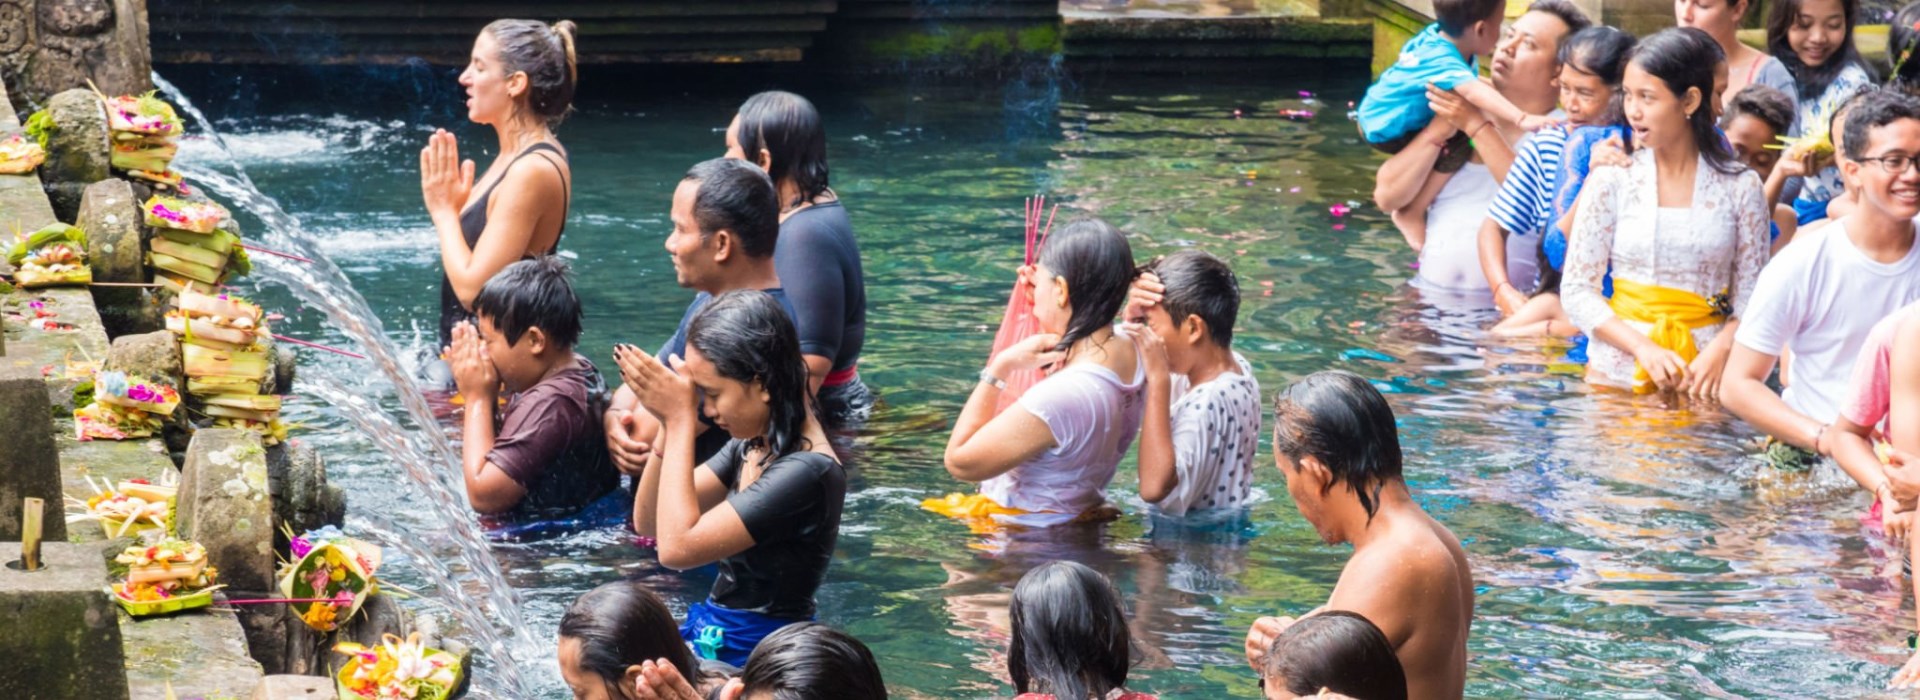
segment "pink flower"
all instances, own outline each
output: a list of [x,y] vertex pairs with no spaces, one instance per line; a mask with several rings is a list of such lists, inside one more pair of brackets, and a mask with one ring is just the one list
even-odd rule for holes
[[1343,217],[1350,212],[1350,207],[1342,203],[1334,203],[1329,208],[1330,214],[1335,217]]

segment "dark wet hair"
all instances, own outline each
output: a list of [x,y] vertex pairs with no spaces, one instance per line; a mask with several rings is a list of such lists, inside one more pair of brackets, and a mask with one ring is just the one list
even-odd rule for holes
[[1615,124],[1624,122],[1621,86],[1628,55],[1637,41],[1631,34],[1610,26],[1589,26],[1575,33],[1562,42],[1558,51],[1558,64],[1580,73],[1598,78],[1612,91],[1604,117],[1599,121],[1603,124]]
[[1902,119],[1920,120],[1920,99],[1902,91],[1882,90],[1863,91],[1864,96],[1844,112],[1844,150],[1848,159],[1857,161],[1866,156],[1871,129],[1886,126]]
[[717,158],[698,163],[688,170],[681,182],[699,183],[694,205],[694,219],[703,242],[722,229],[730,232],[744,254],[754,258],[768,258],[774,253],[779,231],[779,206],[774,185],[765,172],[752,163],[728,158]]
[[1626,64],[1626,57],[1637,42],[1632,35],[1614,27],[1601,25],[1585,28],[1573,34],[1561,43],[1558,52],[1558,60],[1561,65],[1600,79],[1611,88],[1617,89],[1621,84]]
[[531,110],[551,127],[558,125],[571,110],[578,79],[575,45],[576,24],[569,20],[561,20],[550,25],[535,20],[501,19],[490,23],[482,30],[494,37],[498,46],[499,58],[509,73],[522,72],[528,76],[527,102]]
[[1110,325],[1125,303],[1135,269],[1129,244],[1118,230],[1098,219],[1083,219],[1066,225],[1063,229],[1047,237],[1037,262],[1065,280],[1072,305],[1068,326],[1062,334],[1058,349],[1065,349],[1103,327]]
[[1753,83],[1744,87],[1732,96],[1724,117],[1725,124],[1740,116],[1749,116],[1762,122],[1778,136],[1785,136],[1791,127],[1794,118],[1795,106],[1792,98],[1777,88],[1759,83]]
[[509,346],[514,345],[531,328],[540,328],[552,344],[559,348],[570,349],[576,344],[581,333],[583,313],[582,306],[569,281],[569,265],[556,256],[546,255],[511,263],[488,280],[472,302],[474,314],[489,319],[497,331],[503,334]]
[[1683,98],[1689,88],[1698,89],[1701,103],[1687,119],[1699,153],[1710,166],[1723,173],[1736,174],[1747,167],[1735,156],[1730,146],[1717,130],[1712,107],[1714,75],[1716,66],[1725,59],[1724,52],[1711,36],[1699,29],[1688,27],[1675,27],[1662,30],[1641,40],[1630,52],[1629,62],[1662,81],[1672,94]]
[[766,433],[755,441],[770,454],[769,460],[812,448],[805,434],[807,419],[818,410],[809,387],[807,367],[802,356],[795,326],[780,303],[767,293],[756,290],[736,290],[720,294],[698,312],[688,325],[688,344],[714,365],[719,375],[740,382],[760,381],[769,397]]
[[802,622],[785,626],[764,638],[751,653],[740,677],[745,687],[744,697],[768,696],[775,700],[884,700],[888,697],[879,666],[869,649],[855,637],[818,622]]
[[688,682],[697,682],[699,669],[696,659],[679,634],[674,617],[661,598],[639,581],[623,580],[600,585],[577,598],[568,608],[559,625],[559,637],[580,642],[580,666],[603,679],[611,691],[623,680],[627,668],[649,660],[666,659]]
[[802,96],[785,91],[767,91],[749,97],[738,110],[739,126],[736,140],[751,162],[762,148],[769,153],[771,162],[768,174],[776,184],[790,180],[799,190],[796,202],[782,202],[782,207],[793,207],[825,194],[829,186],[829,170],[826,155],[826,137],[820,116],[812,103]]
[[1495,14],[1504,10],[1506,0],[1434,0],[1433,4],[1434,13],[1441,30],[1452,37],[1461,37],[1473,24],[1492,19]]
[[1403,458],[1393,412],[1382,394],[1365,379],[1347,371],[1323,371],[1301,378],[1276,396],[1274,450],[1297,463],[1303,457],[1312,456],[1328,469],[1330,480],[1326,488],[1344,484],[1355,493],[1370,520],[1379,506],[1379,493],[1387,482],[1402,480]]
[[1198,316],[1206,323],[1212,343],[1224,347],[1230,347],[1240,301],[1237,279],[1228,264],[1210,253],[1192,248],[1176,252],[1151,263],[1144,269],[1157,275],[1166,289],[1161,303],[1177,326],[1190,316]]
[[1905,4],[1892,18],[1889,29],[1888,54],[1892,73],[1889,77],[1889,86],[1910,92],[1920,90],[1920,64],[1913,61],[1915,53],[1920,53],[1920,21],[1920,1]]
[[1859,13],[1858,0],[1839,0],[1843,11],[1845,27],[1839,50],[1821,66],[1807,66],[1802,62],[1789,44],[1789,32],[1793,26],[1805,0],[1769,0],[1770,10],[1765,24],[1767,52],[1782,63],[1793,78],[1802,100],[1818,100],[1843,69],[1852,64],[1866,70],[1866,65],[1854,45],[1855,28]]
[[1007,660],[1009,673],[1017,693],[1045,693],[1061,700],[1104,699],[1112,690],[1124,688],[1131,663],[1131,638],[1118,595],[1104,575],[1074,561],[1053,561],[1027,572],[1016,585],[1010,607],[1011,641]]
[[1311,696],[1324,689],[1360,700],[1404,700],[1409,696],[1406,675],[1390,641],[1377,626],[1362,615],[1340,610],[1330,610],[1298,619],[1273,641],[1263,660],[1262,676],[1266,683],[1283,682],[1290,693],[1304,697]]
[[1526,7],[1525,13],[1539,12],[1551,15],[1561,21],[1567,28],[1566,35],[1570,36],[1593,26],[1592,20],[1570,0],[1536,0]]

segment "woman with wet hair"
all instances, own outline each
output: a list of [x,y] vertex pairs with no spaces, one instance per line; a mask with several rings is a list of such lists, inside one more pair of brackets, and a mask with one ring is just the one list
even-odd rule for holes
[[781,205],[779,238],[773,257],[782,288],[795,308],[802,352],[807,362],[811,386],[817,391],[823,418],[833,428],[859,423],[869,416],[876,399],[860,378],[856,367],[865,340],[866,300],[861,254],[847,211],[830,186],[825,133],[818,110],[805,98],[789,92],[771,91],[754,95],[743,103],[726,132],[727,157],[751,161],[766,171],[775,184]]
[[563,20],[550,25],[530,20],[501,19],[488,24],[476,38],[468,65],[458,79],[467,96],[467,117],[472,122],[494,127],[498,155],[476,182],[474,161],[460,159],[456,138],[444,129],[436,130],[420,154],[421,184],[425,205],[438,236],[443,268],[438,346],[448,346],[454,325],[472,319],[471,302],[488,279],[512,262],[557,251],[570,203],[570,167],[567,154],[552,132],[571,109],[577,78],[574,39],[576,24]]
[[[690,321],[686,358],[671,357],[672,370],[647,353],[627,344],[616,347],[615,356],[627,385],[662,424],[660,443],[638,484],[632,519],[636,534],[657,538],[657,559],[670,569],[685,570],[718,563],[718,574],[707,601],[691,605],[680,633],[700,657],[742,666],[762,638],[789,624],[814,619],[815,595],[831,560],[844,503],[846,475],[828,443],[807,384],[807,374],[792,321],[774,297],[755,289],[720,294]],[[704,465],[693,462],[704,396],[705,413],[733,439]]]
[[701,686],[703,692],[719,686],[725,678],[703,676],[692,652],[679,635],[676,622],[664,602],[640,581],[622,580],[601,585],[580,596],[569,606],[559,625],[558,658],[561,674],[576,700],[634,700],[640,697],[637,690],[648,675],[661,675],[670,667],[674,678],[690,679]]
[[[1637,147],[1627,168],[1600,168],[1587,181],[1570,239],[1563,288],[1565,310],[1574,324],[1591,337],[1587,381],[1597,385],[1648,393],[1658,390],[1703,399],[1715,398],[1740,314],[1744,312],[1769,251],[1767,208],[1758,176],[1737,159],[1716,127],[1710,103],[1719,47],[1699,29],[1677,28],[1661,31],[1640,42],[1631,53],[1624,78],[1625,115],[1636,133]],[[1603,295],[1602,280],[1611,267],[1613,297]]]
[[[1146,374],[1132,339],[1112,323],[1125,303],[1135,272],[1130,246],[1120,232],[1102,221],[1089,219],[1072,223],[1047,238],[1035,265],[1021,269],[1016,293],[1030,294],[1040,333],[1007,347],[990,359],[954,426],[945,454],[945,468],[958,479],[981,484],[979,493],[924,501],[923,507],[985,527],[1006,523],[1035,528],[1112,518],[1117,512],[1106,503],[1105,492],[1121,459],[1138,434],[1145,405]],[[1008,375],[1047,366],[1054,369],[998,415],[993,414]]]
[[1009,675],[1018,694],[1015,700],[1153,700],[1151,695],[1128,692],[1125,687],[1132,662],[1132,639],[1119,596],[1105,576],[1077,562],[1055,561],[1029,571],[1015,587],[1009,611],[1011,635],[1007,659]]
[[1405,700],[1408,696],[1406,675],[1391,643],[1379,627],[1360,614],[1339,610],[1325,610],[1293,621],[1273,642],[1261,664],[1261,683],[1266,700],[1285,700],[1297,697],[1310,697],[1326,692],[1363,700]]

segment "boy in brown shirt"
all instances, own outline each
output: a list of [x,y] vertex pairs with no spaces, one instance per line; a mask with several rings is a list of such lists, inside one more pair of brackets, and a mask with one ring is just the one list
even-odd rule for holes
[[[573,351],[581,330],[582,308],[569,283],[566,263],[549,256],[514,262],[488,281],[472,304],[478,322],[464,322],[455,328],[447,356],[466,409],[463,425],[462,468],[470,503],[480,514],[546,518],[570,514],[616,488],[619,479],[608,456],[600,426],[607,390],[603,379],[591,362]],[[503,387],[508,399],[497,423],[493,412]]]

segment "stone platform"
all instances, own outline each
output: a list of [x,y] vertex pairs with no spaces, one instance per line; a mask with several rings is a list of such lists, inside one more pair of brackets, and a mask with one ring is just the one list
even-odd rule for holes
[[[52,423],[64,493],[79,496],[92,493],[85,477],[114,481],[127,478],[154,478],[175,468],[159,439],[81,442],[75,439],[71,417],[73,388],[108,356],[108,339],[88,289],[65,288],[46,290],[12,290],[0,296],[0,331],[6,339],[0,362],[26,368],[43,376],[55,417]],[[113,605],[124,645],[126,686],[131,698],[180,697],[248,697],[264,677],[261,665],[249,657],[246,636],[234,611],[217,607],[193,613],[135,620]],[[0,175],[0,229],[34,230],[55,221],[53,210],[36,175]],[[129,540],[110,541],[98,523],[80,522],[68,529],[69,540],[105,557],[120,550]],[[45,331],[26,327],[10,314],[33,315],[35,302],[73,330]],[[0,138],[19,130],[19,121],[0,84]],[[57,500],[48,502],[49,518],[59,518],[64,510]],[[99,582],[101,600],[108,601],[104,579]],[[0,272],[12,272],[1,259]]]

